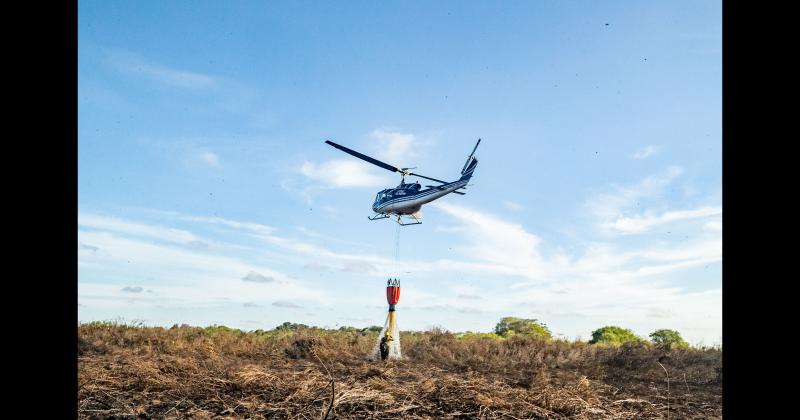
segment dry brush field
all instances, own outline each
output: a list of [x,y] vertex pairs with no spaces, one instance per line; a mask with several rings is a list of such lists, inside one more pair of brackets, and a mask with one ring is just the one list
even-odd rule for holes
[[331,331],[311,329],[257,333],[188,327],[156,328],[97,323],[80,325],[78,341],[78,417],[84,419],[170,418],[215,419],[264,418],[307,419],[388,418],[623,419],[640,418],[701,419],[722,418],[722,351],[718,349],[659,349],[648,345],[613,347],[562,341],[542,342],[519,336],[503,340],[484,338],[463,338],[441,331],[401,333],[404,361],[370,362],[365,358],[375,344],[376,332]]

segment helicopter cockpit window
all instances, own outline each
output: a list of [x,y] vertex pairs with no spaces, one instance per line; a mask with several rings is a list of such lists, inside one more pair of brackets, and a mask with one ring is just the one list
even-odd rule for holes
[[388,194],[387,190],[383,190],[376,195],[376,197],[375,201],[377,202],[381,202],[385,200],[389,197],[389,192]]

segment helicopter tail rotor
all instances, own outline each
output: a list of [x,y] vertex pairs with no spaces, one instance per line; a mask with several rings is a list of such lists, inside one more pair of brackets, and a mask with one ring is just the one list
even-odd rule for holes
[[477,165],[478,161],[474,156],[476,150],[481,141],[479,138],[472,152],[467,159],[463,168],[462,168],[460,180],[468,180],[471,178],[474,171]]
[[462,175],[460,179],[458,180],[469,180],[472,176],[474,171],[477,166],[478,162],[476,158],[472,157],[471,156],[471,161],[470,161],[468,166],[466,166],[464,171],[462,171]]
[[462,175],[466,172],[469,165],[472,159],[477,148],[481,141],[480,137],[468,158],[464,166],[461,171]]

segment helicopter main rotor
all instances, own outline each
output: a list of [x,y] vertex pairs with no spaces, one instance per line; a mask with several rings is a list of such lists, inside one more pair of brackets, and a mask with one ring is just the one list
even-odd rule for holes
[[401,175],[401,183],[404,183],[405,176],[413,176],[437,182],[441,184],[446,184],[447,182],[408,171],[413,168],[404,168],[393,166],[353,150],[328,140],[324,142],[351,155],[361,159],[392,172],[399,172]]

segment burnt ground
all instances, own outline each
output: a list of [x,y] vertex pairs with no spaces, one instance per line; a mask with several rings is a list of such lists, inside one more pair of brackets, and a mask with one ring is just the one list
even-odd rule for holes
[[722,417],[721,349],[666,349],[645,345],[610,347],[563,341],[546,342],[520,337],[502,340],[483,338],[462,339],[444,332],[401,333],[404,361],[371,362],[365,359],[376,340],[377,333],[310,330],[245,333],[237,331],[186,327],[167,329],[97,324],[79,326],[78,395],[79,419],[187,418],[206,419],[274,418],[311,419],[423,418],[646,419],[713,419]]

